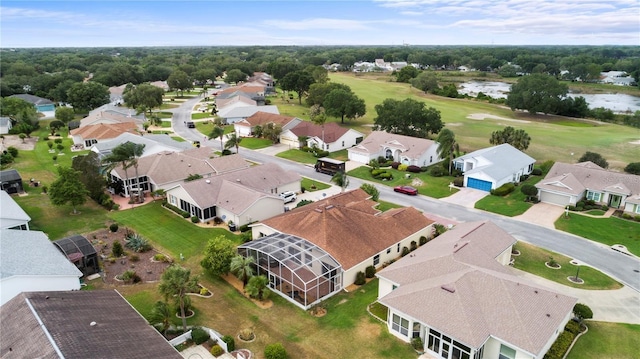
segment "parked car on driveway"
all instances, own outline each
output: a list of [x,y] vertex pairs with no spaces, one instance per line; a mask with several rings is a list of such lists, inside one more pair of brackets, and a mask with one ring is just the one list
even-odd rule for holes
[[409,186],[397,186],[393,188],[395,192],[403,193],[409,195],[417,195],[418,193],[417,189],[413,187]]
[[296,199],[296,195],[294,192],[290,191],[286,191],[279,194],[281,198],[283,198],[285,204],[287,203],[294,202]]

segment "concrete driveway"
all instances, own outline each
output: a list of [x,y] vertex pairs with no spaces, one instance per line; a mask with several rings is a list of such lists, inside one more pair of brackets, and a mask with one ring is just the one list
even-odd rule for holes
[[459,205],[468,208],[474,208],[475,203],[479,200],[490,194],[489,192],[479,190],[465,187],[460,188],[458,192],[450,196],[441,199],[441,201]]
[[535,224],[549,228],[555,229],[554,223],[564,212],[564,207],[559,206],[541,202],[535,204],[524,213],[521,215],[513,217],[515,219]]

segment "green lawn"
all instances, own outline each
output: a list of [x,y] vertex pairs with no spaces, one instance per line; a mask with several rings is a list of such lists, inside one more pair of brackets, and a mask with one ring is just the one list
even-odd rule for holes
[[194,120],[205,119],[211,117],[212,117],[210,113],[204,112],[206,113],[201,113],[202,112],[198,113],[193,113],[191,114],[191,118]]
[[187,141],[183,138],[179,136],[171,136],[172,139],[179,142],[184,142]]
[[240,143],[240,146],[246,148],[254,150],[268,147],[273,145],[273,142],[269,139],[260,138],[248,137],[243,137]]
[[169,109],[171,109],[179,107],[179,104],[177,103],[163,102],[159,108],[162,110]]
[[205,247],[208,239],[222,235],[237,241],[239,237],[222,228],[205,228],[199,227],[187,220],[183,220],[173,212],[162,207],[159,201],[133,209],[123,210],[109,213],[109,217],[121,225],[133,228],[144,237],[165,249],[175,258],[179,257],[181,252],[186,259],[201,253]]
[[630,324],[587,321],[588,331],[579,338],[567,357],[567,359],[637,359],[640,352],[640,325],[634,325]]
[[[448,186],[453,181],[453,177],[448,176],[436,177],[431,176],[425,172],[415,173],[405,172],[389,168],[389,172],[393,173],[393,179],[389,181],[384,181],[372,178],[368,166],[361,166],[348,172],[348,175],[365,180],[375,182],[392,187],[400,185],[409,185],[417,188],[420,194],[435,198],[443,198],[455,193],[456,189],[452,189]],[[417,185],[413,183],[414,179],[418,179],[422,181],[423,185]],[[406,175],[410,175],[410,178],[406,178]]]
[[309,152],[305,152],[297,149],[289,149],[291,150],[284,151],[277,154],[276,156],[279,157],[291,160],[296,162],[308,164],[316,164],[317,158],[313,156],[313,154]]
[[[575,276],[578,268],[570,263],[572,259],[563,255],[540,248],[524,242],[518,242],[514,248],[520,251],[520,255],[515,257],[514,267],[519,269],[553,281],[575,288],[597,290],[609,290],[622,288],[621,284],[596,269],[586,266],[580,266],[578,277],[584,280],[585,284],[574,284],[566,278],[570,276]],[[551,257],[562,266],[560,269],[556,269],[548,268],[544,263],[549,261]]]
[[170,119],[173,117],[173,113],[171,112],[165,112],[159,111],[161,112],[154,112],[153,114],[156,116],[161,119]]
[[633,254],[640,256],[640,223],[626,220],[615,217],[605,218],[594,218],[585,216],[575,213],[569,213],[569,217],[561,216],[555,223],[555,228],[610,246],[616,244],[622,244]]
[[391,202],[390,202],[380,200],[378,201],[379,205],[376,208],[381,211],[384,212],[390,209],[396,208],[400,208],[405,207]]
[[162,121],[160,125],[163,128],[170,128],[172,127],[172,123],[169,119],[169,121]]
[[325,183],[305,177],[302,177],[301,186],[303,189],[304,187],[306,191],[311,192],[323,190],[331,187],[330,186],[329,184]]
[[505,196],[499,196],[489,195],[481,199],[475,203],[475,208],[511,217],[523,214],[525,212],[533,205],[531,202],[525,202],[526,196],[522,193],[520,189],[523,184],[527,184],[534,185],[542,179],[542,176],[532,176],[522,183],[511,193]]

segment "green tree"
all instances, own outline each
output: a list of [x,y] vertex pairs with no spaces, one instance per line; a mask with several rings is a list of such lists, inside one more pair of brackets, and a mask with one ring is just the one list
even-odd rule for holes
[[0,98],[0,116],[5,117],[9,117],[12,121],[13,125],[10,131],[13,134],[24,133],[28,135],[39,127],[38,115],[34,106],[30,103],[19,98],[11,97]]
[[323,106],[328,115],[341,118],[341,123],[344,123],[344,118],[354,119],[358,117],[363,116],[366,112],[366,108],[364,100],[355,95],[354,93],[346,91],[342,89],[335,89],[327,94],[323,102]]
[[123,98],[128,107],[137,109],[140,113],[148,112],[151,114],[152,109],[162,106],[163,101],[164,89],[148,84],[141,84],[136,86],[128,87],[123,94]]
[[440,90],[436,74],[433,72],[421,72],[417,77],[413,78],[410,82],[413,87],[421,90],[427,93],[434,93]]
[[349,181],[348,177],[346,173],[342,171],[338,171],[331,179],[331,182],[336,184],[337,186],[341,187],[341,192],[345,192],[343,191],[348,187]]
[[397,72],[396,73],[396,81],[399,82],[408,83],[413,79],[417,77],[419,73],[419,70],[413,66],[409,65],[404,67]]
[[157,301],[152,309],[151,314],[149,318],[149,322],[155,325],[160,324],[161,328],[161,332],[165,335],[171,324],[171,319],[173,316],[170,305],[164,301]]
[[51,185],[48,192],[51,203],[56,206],[61,206],[67,204],[72,205],[74,214],[78,214],[76,207],[85,203],[86,201],[86,197],[89,193],[79,178],[81,173],[71,168],[65,167],[59,167],[58,172],[59,176]]
[[204,257],[200,263],[202,267],[216,275],[222,275],[230,272],[230,265],[232,260],[236,255],[235,247],[232,241],[223,236],[219,236],[209,240],[204,252]]
[[281,88],[286,91],[296,91],[298,95],[299,102],[301,105],[302,96],[306,95],[309,91],[310,87],[315,81],[312,75],[308,72],[303,70],[293,72],[289,73],[282,78],[279,82]]
[[243,288],[246,287],[248,281],[254,274],[253,266],[255,263],[254,257],[245,257],[241,255],[235,255],[231,261],[230,266],[230,272],[237,276],[243,283]]
[[277,143],[282,132],[282,127],[280,124],[268,123],[264,129],[263,128],[262,133],[263,137],[270,139],[273,143]]
[[122,167],[125,173],[125,182],[126,192],[130,197],[131,193],[131,184],[128,175],[128,169],[133,166],[136,170],[136,178],[138,182],[137,163],[137,157],[141,156],[145,145],[141,144],[138,144],[128,141],[113,148],[111,153],[103,158],[103,163],[107,165],[107,172],[119,165]]
[[180,70],[176,70],[171,73],[167,80],[167,83],[171,90],[178,92],[180,92],[180,96],[182,96],[186,90],[193,88],[193,81],[186,72]]
[[489,143],[493,145],[498,145],[506,143],[509,144],[519,150],[524,151],[529,147],[531,139],[529,135],[522,129],[517,130],[510,126],[506,126],[503,130],[493,131]]
[[167,268],[163,273],[161,277],[161,281],[158,287],[159,291],[165,298],[165,302],[167,302],[169,298],[175,298],[178,303],[182,320],[183,327],[186,331],[187,325],[186,321],[185,302],[185,298],[187,293],[196,291],[198,287],[197,281],[197,277],[191,277],[191,273],[189,269],[174,264]]
[[221,150],[224,149],[223,140],[224,130],[225,129],[221,127],[216,125],[217,126],[214,126],[208,137],[209,139],[218,138],[220,139],[220,141],[221,147],[220,145]]
[[264,354],[266,359],[287,359],[287,354],[286,350],[282,344],[280,343],[274,343],[270,344],[265,347]]
[[606,169],[609,165],[605,158],[600,154],[598,153],[588,151],[579,158],[578,163],[580,163],[588,161],[592,162],[601,167]]
[[640,175],[640,162],[632,162],[634,163],[629,163],[624,169],[624,171],[631,174]]
[[64,106],[60,106],[56,108],[55,113],[55,118],[60,121],[61,121],[65,124],[66,124],[74,119],[75,114],[72,108]]
[[380,193],[378,189],[372,184],[367,183],[363,183],[360,188],[370,195],[372,200],[374,201],[378,201]]
[[566,95],[568,91],[568,87],[560,82],[553,76],[542,74],[534,74],[521,77],[516,84],[512,85],[511,89],[506,100],[506,104],[513,110],[519,109],[526,110],[533,114],[540,112],[547,114],[553,114],[557,113],[561,101]]
[[444,128],[438,134],[436,141],[438,144],[437,153],[439,158],[444,159],[448,159],[448,164],[449,174],[452,175],[452,166],[454,157],[459,151],[459,146],[455,138],[455,134],[450,129]]
[[268,291],[267,287],[268,283],[267,277],[263,275],[258,276],[254,276],[250,278],[246,287],[246,292],[253,298],[260,300],[266,299]]
[[76,83],[69,89],[67,94],[68,98],[68,102],[72,105],[75,111],[89,111],[110,102],[110,97],[108,87],[100,83],[94,82],[84,82],[80,83]]
[[406,99],[402,101],[391,99],[385,99],[382,104],[375,105],[377,116],[374,120],[374,129],[386,131],[392,133],[415,137],[427,138],[429,133],[438,133],[444,126],[441,119],[440,112],[432,107],[426,108],[425,102],[421,102],[411,99]]
[[51,122],[50,122],[49,126],[50,130],[50,134],[53,136],[60,128],[64,127],[65,123],[59,120],[55,120]]
[[92,151],[90,151],[85,155],[74,156],[72,160],[72,168],[79,173],[79,179],[88,191],[90,197],[100,204],[101,204],[101,197],[105,194],[106,182],[104,177],[100,172],[101,167],[99,155]]
[[322,106],[325,98],[327,94],[334,90],[339,89],[344,90],[348,92],[353,92],[349,86],[338,83],[328,82],[326,83],[315,83],[310,86],[306,100],[307,105],[311,107],[311,106],[316,105]]
[[242,141],[242,137],[238,136],[235,131],[227,135],[227,140],[224,146],[226,150],[235,147],[236,151],[237,154],[239,150],[239,145]]
[[230,83],[237,83],[242,82],[247,80],[248,76],[248,75],[241,70],[239,69],[231,69],[226,72],[225,82]]

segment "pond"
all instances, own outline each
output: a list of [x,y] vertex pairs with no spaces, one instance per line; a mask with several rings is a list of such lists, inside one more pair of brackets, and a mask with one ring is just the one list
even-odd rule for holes
[[[605,94],[568,94],[572,97],[583,96],[591,109],[601,107],[611,110],[616,113],[633,112],[640,110],[640,96],[635,96],[624,94],[617,94],[609,93]],[[506,98],[510,90],[511,84],[497,81],[468,81],[459,85],[458,92],[460,93],[475,97],[480,91],[488,96],[495,98]]]

